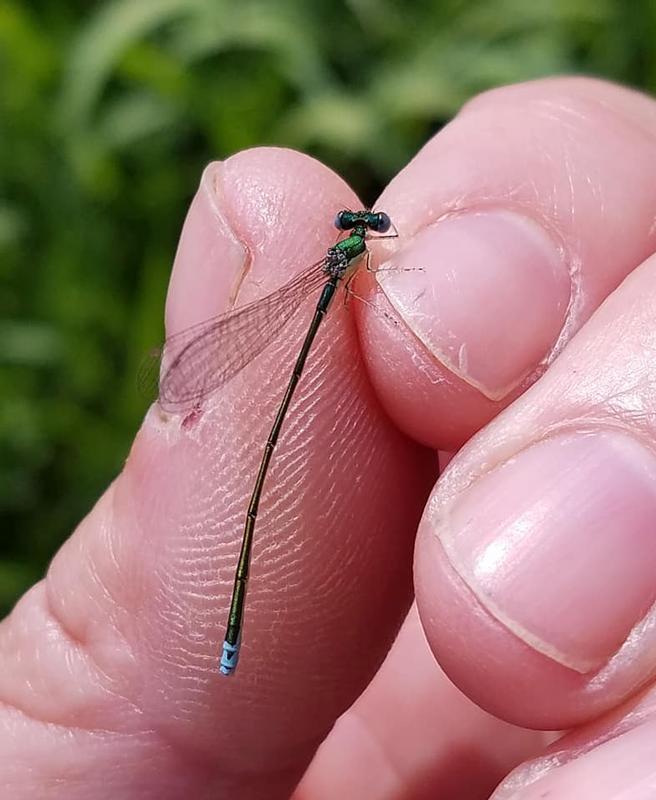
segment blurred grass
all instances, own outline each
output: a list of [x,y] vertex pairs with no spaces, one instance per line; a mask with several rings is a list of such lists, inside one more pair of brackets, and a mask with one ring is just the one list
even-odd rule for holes
[[105,3],[0,1],[0,612],[10,608],[18,594],[42,573],[53,552],[119,469],[145,409],[133,382],[140,356],[160,339],[163,299],[180,224],[205,162],[256,144],[286,144],[312,153],[343,174],[370,203],[390,176],[472,95],[491,86],[555,73],[582,72],[605,76],[649,90],[656,88],[656,7],[653,1],[593,0],[453,0],[395,3],[388,0],[239,0],[117,0]]

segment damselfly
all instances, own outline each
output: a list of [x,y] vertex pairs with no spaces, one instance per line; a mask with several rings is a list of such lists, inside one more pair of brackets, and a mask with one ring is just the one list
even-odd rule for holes
[[363,258],[370,260],[366,242],[371,238],[384,238],[391,227],[390,217],[383,212],[341,210],[335,217],[335,227],[348,234],[327,250],[324,256],[276,291],[262,299],[196,325],[167,339],[161,355],[163,367],[159,382],[159,403],[165,409],[177,411],[192,408],[231,379],[270,343],[307,297],[323,285],[312,320],[303,342],[264,449],[247,512],[219,668],[222,675],[232,675],[238,663],[254,532],[264,482],[282,426],[314,340],[340,283],[345,280],[347,288]]

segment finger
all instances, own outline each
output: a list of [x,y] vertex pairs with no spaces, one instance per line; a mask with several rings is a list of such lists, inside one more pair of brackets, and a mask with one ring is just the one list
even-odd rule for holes
[[413,607],[381,669],[361,697],[339,720],[319,750],[294,796],[294,800],[321,800],[338,797],[344,800],[366,797],[370,800],[389,798],[421,800],[437,797],[445,799],[476,800],[488,797],[500,780],[520,761],[542,751],[547,741],[546,734],[524,730],[500,721],[478,708],[454,687],[437,665],[427,645],[416,611]]
[[655,249],[656,161],[656,104],[645,96],[605,82],[578,78],[539,81],[496,90],[475,99],[413,159],[385,190],[377,205],[392,217],[400,233],[398,249],[393,239],[377,245],[385,269],[376,275],[376,302],[388,305],[405,323],[390,334],[384,319],[362,311],[363,352],[378,395],[397,425],[422,443],[454,450],[529,386],[543,372],[608,293]]
[[656,720],[631,730],[616,738],[602,744],[575,760],[541,778],[537,784],[513,794],[514,800],[532,800],[552,796],[564,800],[616,800],[622,798],[628,800],[650,800],[654,795],[656,748]]
[[656,673],[654,604],[656,600],[656,538],[652,529],[656,506],[656,394],[654,309],[656,305],[656,257],[650,258],[615,291],[531,391],[527,393],[479,435],[453,460],[430,500],[421,525],[416,558],[416,586],[418,606],[431,646],[450,677],[485,709],[519,724],[556,729],[571,727],[616,706],[654,678]]
[[[172,796],[287,797],[319,742],[343,709],[351,703],[382,659],[410,601],[412,540],[434,463],[398,433],[380,410],[361,367],[354,327],[346,309],[337,301],[316,343],[280,439],[260,507],[240,670],[232,681],[219,676],[217,666],[247,504],[263,447],[317,297],[309,299],[279,339],[225,388],[185,417],[150,408],[122,474],[53,561],[46,580],[24,598],[0,633],[1,697],[28,720],[20,734],[33,765],[14,786],[13,797],[44,795],[34,787],[53,784],[50,797],[73,796],[66,778],[74,762],[80,797],[106,796],[109,764],[130,764],[111,773],[111,797]],[[169,333],[232,306],[265,295],[305,265],[317,260],[336,239],[332,221],[337,209],[358,204],[341,180],[316,162],[287,150],[251,150],[207,169],[183,230],[166,307]]]
[[558,740],[542,755],[522,765],[506,778],[493,795],[493,800],[538,800],[550,795],[567,800],[609,800],[620,797],[630,800],[649,800],[653,795],[656,759],[656,688],[653,687],[597,721],[581,727]]

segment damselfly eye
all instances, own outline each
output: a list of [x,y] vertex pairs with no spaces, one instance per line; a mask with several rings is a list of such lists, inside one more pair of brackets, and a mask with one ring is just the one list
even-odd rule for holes
[[375,231],[381,233],[385,233],[389,230],[391,226],[391,222],[390,218],[387,214],[383,212],[376,213]]
[[345,211],[339,211],[336,216],[334,222],[335,227],[339,230],[345,230],[344,217]]

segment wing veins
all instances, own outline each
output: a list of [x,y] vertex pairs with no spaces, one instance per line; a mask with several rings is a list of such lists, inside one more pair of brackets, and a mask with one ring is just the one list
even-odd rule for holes
[[160,379],[160,403],[165,409],[178,410],[198,402],[231,380],[276,337],[307,296],[327,280],[323,267],[325,260],[321,259],[278,289],[261,299],[190,327],[168,338],[162,347],[161,356],[164,369]]

